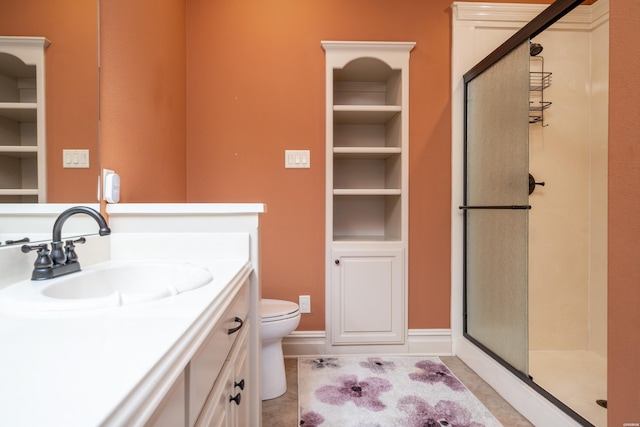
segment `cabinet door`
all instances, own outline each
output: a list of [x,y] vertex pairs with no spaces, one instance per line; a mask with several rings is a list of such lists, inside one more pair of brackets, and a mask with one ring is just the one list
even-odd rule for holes
[[242,319],[246,323],[249,307],[249,287],[247,281],[238,292],[233,301],[210,333],[205,342],[193,357],[190,363],[189,400],[188,412],[191,424],[198,417],[216,379],[225,361],[229,360],[229,354],[235,342],[239,339],[238,335],[246,326],[242,326],[238,331],[229,334],[229,330],[237,328],[244,323],[235,320],[237,318]]
[[332,344],[337,345],[346,344],[403,344],[405,339],[405,299],[403,273],[403,249],[387,250],[333,250],[332,289]]
[[241,396],[237,403],[233,402],[230,405],[234,412],[235,426],[239,427],[250,426],[251,395],[250,390],[253,385],[250,376],[250,370],[248,354],[248,348],[249,324],[237,341],[236,346],[231,354],[231,361],[234,366],[234,377],[233,390],[231,390],[231,396]]
[[196,427],[233,427],[233,415],[230,405],[229,392],[232,388],[233,384],[233,365],[226,361],[211,392],[195,424]]

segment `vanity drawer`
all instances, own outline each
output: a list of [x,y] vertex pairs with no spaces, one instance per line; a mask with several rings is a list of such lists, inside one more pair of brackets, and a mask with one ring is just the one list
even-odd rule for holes
[[[247,319],[249,308],[249,282],[247,281],[240,289],[201,347],[190,362],[188,387],[189,393],[189,424],[193,426],[228,356],[229,352],[238,336],[242,326]],[[235,321],[239,318],[243,321]]]

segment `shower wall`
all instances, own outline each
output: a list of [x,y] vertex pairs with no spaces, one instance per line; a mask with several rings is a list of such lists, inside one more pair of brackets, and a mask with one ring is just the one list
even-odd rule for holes
[[596,23],[587,29],[570,29],[560,22],[536,37],[535,41],[542,44],[545,70],[552,72],[552,85],[545,92],[545,100],[553,103],[544,116],[544,128],[540,123],[530,125],[530,171],[537,181],[545,181],[545,187],[538,186],[530,197],[529,276],[529,335],[530,350],[591,350],[606,358],[606,318],[607,140],[608,23]]

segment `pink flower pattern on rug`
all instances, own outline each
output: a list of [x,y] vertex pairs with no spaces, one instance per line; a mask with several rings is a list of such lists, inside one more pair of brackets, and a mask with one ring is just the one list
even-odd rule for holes
[[324,423],[325,420],[323,416],[313,411],[306,412],[302,412],[300,416],[300,426],[309,427],[316,427]]
[[416,396],[408,396],[399,400],[398,405],[398,409],[408,415],[402,425],[408,427],[440,427],[444,426],[457,427],[484,427],[484,425],[473,421],[471,413],[454,401],[443,400],[439,402],[434,406],[430,405],[422,399]]
[[365,379],[360,382],[355,374],[339,377],[340,384],[336,385],[329,385],[321,387],[315,392],[316,397],[321,401],[329,404],[341,406],[350,401],[359,407],[363,407],[373,411],[379,411],[384,410],[387,406],[377,397],[383,392],[391,390],[392,386],[390,382],[383,378],[371,377]]
[[422,371],[418,373],[410,373],[409,376],[412,380],[433,384],[440,382],[446,385],[453,390],[460,391],[466,390],[464,386],[458,379],[454,377],[444,364],[435,362],[428,360],[422,360],[414,365]]
[[382,358],[377,357],[299,359],[299,427],[382,427],[391,426],[414,427],[498,427],[502,426],[437,357],[394,357]]
[[373,373],[384,373],[389,372],[395,370],[395,363],[392,361],[386,361],[380,358],[374,357],[369,357],[366,362],[360,362],[360,366],[364,368],[370,369]]

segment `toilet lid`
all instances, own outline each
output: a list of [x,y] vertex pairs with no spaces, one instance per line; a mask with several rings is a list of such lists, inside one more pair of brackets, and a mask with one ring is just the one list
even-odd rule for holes
[[299,307],[296,303],[288,301],[268,299],[262,299],[260,306],[261,319],[267,320],[277,318],[284,317],[288,317],[297,314]]

